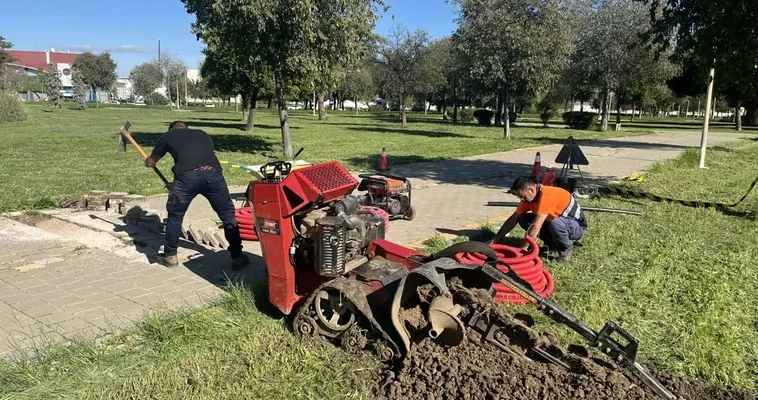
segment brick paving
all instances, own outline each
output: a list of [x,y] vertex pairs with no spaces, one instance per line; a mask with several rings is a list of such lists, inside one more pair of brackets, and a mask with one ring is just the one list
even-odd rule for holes
[[[27,351],[49,340],[60,341],[80,336],[95,337],[130,326],[152,310],[181,307],[198,307],[222,292],[220,275],[231,274],[228,252],[212,250],[184,241],[180,250],[182,266],[169,270],[153,262],[161,236],[141,240],[138,247],[133,232],[127,232],[115,216],[86,212],[77,214],[60,211],[53,220],[42,219],[31,226],[0,216],[0,354],[10,355],[13,350]],[[540,151],[544,166],[561,167],[552,162],[560,149],[560,143],[540,147],[433,163],[410,165],[396,168],[391,172],[408,176],[414,187],[413,202],[418,214],[414,221],[396,221],[390,224],[388,239],[407,244],[441,233],[456,233],[458,229],[476,222],[495,219],[511,212],[511,208],[486,206],[489,200],[515,200],[504,192],[516,176],[530,172],[536,151]],[[699,145],[699,135],[691,133],[661,133],[653,135],[611,139],[579,144],[591,163],[581,170],[587,178],[605,178],[626,176],[650,167],[654,163],[675,157],[686,148]],[[253,262],[244,275],[251,281],[265,280],[260,248],[257,242],[243,242]],[[187,220],[215,219],[215,215],[204,198],[198,197],[190,208]],[[708,141],[711,146],[738,139],[736,134],[711,134]],[[148,199],[151,208],[161,211],[165,202],[165,195]],[[231,187],[236,198],[245,188]],[[389,148],[390,167],[393,155]],[[121,239],[132,236],[132,241]]]

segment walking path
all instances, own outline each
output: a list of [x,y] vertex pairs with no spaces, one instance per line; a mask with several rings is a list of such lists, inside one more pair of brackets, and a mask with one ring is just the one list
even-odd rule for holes
[[[219,275],[231,273],[228,251],[217,251],[183,240],[179,251],[182,264],[179,268],[167,269],[153,262],[162,237],[124,224],[118,215],[87,211],[49,210],[39,216],[0,218],[0,354],[40,346],[42,340],[61,340],[83,335],[90,337],[118,330],[142,318],[146,311],[184,306],[196,307],[222,292]],[[498,220],[512,212],[512,208],[488,207],[487,201],[516,200],[504,192],[516,176],[530,173],[536,151],[541,153],[544,166],[561,168],[553,162],[562,145],[549,145],[540,147],[432,163],[416,164],[394,168],[391,172],[410,177],[413,187],[412,201],[418,213],[414,221],[392,221],[387,239],[408,245],[439,233],[464,233],[459,230],[479,221]],[[585,177],[601,179],[627,176],[650,167],[654,163],[675,157],[686,148],[699,146],[699,134],[676,132],[578,143],[591,164],[581,168]],[[245,273],[246,280],[266,279],[259,243],[245,241],[244,248],[253,262]],[[186,221],[211,221],[216,218],[207,201],[199,196],[191,205]],[[735,134],[711,134],[708,144],[712,146],[739,139]],[[148,198],[149,207],[163,212],[166,196]],[[232,187],[233,198],[241,198],[245,187]]]

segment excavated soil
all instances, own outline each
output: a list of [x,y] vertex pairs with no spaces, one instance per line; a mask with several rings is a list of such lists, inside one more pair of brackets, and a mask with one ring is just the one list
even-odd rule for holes
[[[504,351],[492,344],[468,340],[456,347],[444,347],[427,338],[414,345],[398,371],[386,371],[383,381],[379,383],[377,400],[425,399],[526,399],[613,399],[630,400],[659,398],[652,391],[633,378],[628,378],[617,365],[604,362],[603,357],[585,359],[586,370],[581,373],[571,372],[555,365],[542,363]],[[655,373],[662,384],[681,399],[756,399],[754,394],[719,389],[705,382],[695,382],[665,373]],[[401,316],[417,328],[424,323],[419,307],[415,307]],[[502,308],[493,303],[477,305],[499,313]],[[488,303],[487,296],[471,293],[476,302]],[[550,337],[544,336],[543,340],[552,341]]]

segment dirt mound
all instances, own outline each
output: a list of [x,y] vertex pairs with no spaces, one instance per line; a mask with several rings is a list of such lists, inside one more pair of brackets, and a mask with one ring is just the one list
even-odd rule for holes
[[[412,398],[439,399],[616,399],[624,400],[657,399],[656,394],[636,379],[625,374],[626,370],[616,364],[608,362],[602,355],[580,354],[581,346],[570,346],[566,348],[568,353],[579,351],[571,356],[581,360],[583,367],[579,372],[553,364],[535,361],[522,355],[507,351],[490,342],[482,342],[476,334],[467,334],[468,340],[456,347],[445,347],[427,338],[414,345],[398,371],[387,371],[383,381],[379,383],[378,400],[396,400]],[[683,399],[755,399],[755,395],[734,391],[721,390],[703,382],[693,382],[669,374],[659,373],[655,376],[671,391]],[[506,323],[513,324],[513,318],[503,312],[503,308],[490,301],[486,293],[463,289],[465,293],[458,292],[457,303],[464,298],[469,301],[469,310],[486,311]],[[415,328],[423,325],[418,310],[414,309],[405,315]],[[559,346],[551,336],[534,333],[544,343]]]

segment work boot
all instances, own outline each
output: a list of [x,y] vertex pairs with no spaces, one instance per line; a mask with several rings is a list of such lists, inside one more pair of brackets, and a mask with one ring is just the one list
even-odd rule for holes
[[564,255],[560,256],[559,257],[559,262],[564,263],[565,263],[569,262],[572,257],[572,252],[570,252]]
[[178,261],[178,257],[175,255],[167,256],[163,254],[158,254],[157,259],[159,263],[169,268],[173,268],[178,266],[179,265]]
[[234,271],[238,271],[245,267],[249,264],[249,258],[245,255],[244,254],[240,256],[233,258],[232,263],[232,270]]

